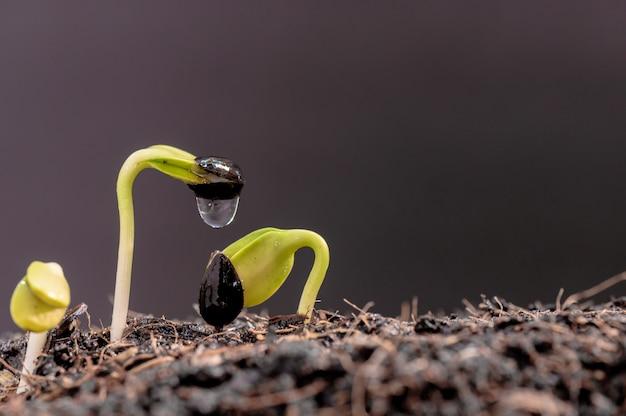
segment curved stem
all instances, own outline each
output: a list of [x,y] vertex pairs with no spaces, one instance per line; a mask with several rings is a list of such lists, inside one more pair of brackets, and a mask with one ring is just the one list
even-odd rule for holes
[[112,342],[121,339],[126,324],[130,294],[133,255],[134,249],[134,212],[132,191],[134,182],[138,174],[143,170],[149,167],[155,168],[166,174],[189,183],[201,180],[190,171],[194,166],[194,156],[183,151],[165,146],[155,146],[150,148],[139,150],[130,155],[124,163],[119,173],[116,186],[120,224],[118,258],[113,310],[110,334]]
[[307,320],[311,317],[311,314],[314,307],[319,290],[324,280],[329,264],[330,258],[329,249],[324,239],[318,234],[308,230],[292,230],[299,237],[298,239],[302,243],[301,247],[305,246],[309,247],[314,251],[315,257],[314,263],[308,277],[302,293],[297,311],[298,314],[306,316]]
[[143,149],[132,154],[124,163],[119,173],[117,183],[117,195],[120,224],[117,269],[112,320],[110,333],[112,342],[121,339],[126,323],[129,303],[134,243],[134,209],[132,195],[132,189],[135,178],[147,166],[142,156]]
[[34,332],[29,333],[28,341],[26,350],[19,384],[17,390],[17,395],[27,391],[29,387],[27,376],[32,375],[36,364],[37,359],[41,354],[46,343],[48,335],[47,331],[38,333]]

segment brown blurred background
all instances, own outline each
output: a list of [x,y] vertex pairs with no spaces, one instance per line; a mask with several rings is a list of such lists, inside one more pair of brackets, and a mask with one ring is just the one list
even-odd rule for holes
[[[177,318],[191,315],[207,254],[260,226],[307,227],[326,236],[332,251],[331,267],[320,295],[322,307],[345,309],[344,296],[357,304],[376,301],[375,311],[397,315],[401,301],[419,296],[421,311],[458,308],[463,297],[476,301],[481,293],[496,294],[524,305],[536,299],[553,302],[559,288],[580,291],[626,268],[626,37],[626,5],[568,2],[505,3],[429,2],[55,2],[39,3],[0,2],[0,150],[2,157],[0,221],[2,274],[1,289],[5,300],[0,329],[13,330],[8,313],[9,296],[31,259],[57,260],[64,266],[72,287],[74,302],[88,302],[94,321],[109,325],[118,235],[114,185],[118,167],[132,150],[155,143],[170,143],[198,154],[229,156],[241,165],[248,180],[235,224],[223,230],[210,230],[197,215],[192,193],[180,184],[152,171],[142,174],[136,184],[137,239],[131,308]],[[313,256],[303,252],[287,285],[266,306],[272,314],[294,312]]]

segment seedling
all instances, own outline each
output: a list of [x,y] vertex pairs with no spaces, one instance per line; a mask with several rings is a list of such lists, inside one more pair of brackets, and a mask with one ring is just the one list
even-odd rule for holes
[[117,193],[120,222],[120,235],[114,301],[111,329],[111,341],[119,340],[122,336],[126,323],[129,303],[134,243],[134,215],[132,193],[134,180],[141,171],[147,168],[152,168],[188,185],[195,194],[200,217],[211,227],[218,228],[228,225],[233,219],[236,213],[239,201],[239,196],[244,183],[240,168],[230,160],[216,157],[197,157],[185,151],[170,146],[156,145],[135,152],[128,157],[120,170],[117,182]]
[[60,265],[56,263],[46,263],[35,261],[29,265],[25,276],[18,284],[13,293],[10,304],[10,313],[15,324],[24,330],[30,332],[23,364],[22,373],[17,391],[18,394],[25,392],[28,387],[25,376],[33,373],[37,359],[42,352],[47,340],[48,331],[57,326],[62,319],[70,302],[70,288]]
[[310,318],[318,292],[324,280],[329,264],[329,249],[324,239],[315,232],[301,229],[283,230],[272,228],[263,228],[249,234],[225,248],[222,252],[218,251],[211,253],[201,284],[199,300],[199,310],[206,322],[217,327],[221,327],[233,321],[244,307],[256,306],[268,300],[282,285],[292,270],[295,252],[302,248],[309,247],[314,251],[315,259],[300,299],[297,314]]

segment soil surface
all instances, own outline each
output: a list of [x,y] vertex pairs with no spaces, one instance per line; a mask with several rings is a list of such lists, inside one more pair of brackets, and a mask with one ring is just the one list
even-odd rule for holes
[[132,316],[122,342],[109,344],[108,329],[89,329],[86,307],[80,304],[51,335],[46,354],[40,358],[36,375],[30,377],[31,392],[19,396],[15,394],[16,376],[25,347],[25,335],[0,342],[0,414],[34,414],[85,415],[91,414],[170,415],[201,414],[364,414],[525,415],[626,414],[626,296],[601,305],[567,303],[558,306],[537,304],[523,309],[499,298],[484,298],[478,306],[465,302],[467,312],[457,315],[412,317],[407,307],[403,319],[390,318],[353,306],[346,315],[318,310],[310,323],[304,324],[299,316],[266,317],[247,313],[219,331],[201,321],[185,322],[139,315]]

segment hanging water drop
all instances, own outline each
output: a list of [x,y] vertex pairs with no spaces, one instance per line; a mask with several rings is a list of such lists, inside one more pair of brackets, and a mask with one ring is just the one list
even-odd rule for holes
[[239,202],[239,196],[236,196],[230,199],[212,199],[200,197],[196,197],[198,210],[201,217],[205,223],[214,228],[220,228],[229,225],[233,220],[236,214]]

